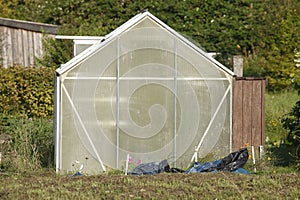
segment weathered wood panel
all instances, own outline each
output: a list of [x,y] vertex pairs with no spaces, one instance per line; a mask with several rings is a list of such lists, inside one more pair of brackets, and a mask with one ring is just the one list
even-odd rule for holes
[[43,53],[42,42],[42,34],[40,33],[36,33],[34,34],[33,35],[34,51],[34,55],[38,58],[40,58],[41,57]]
[[7,27],[0,26],[0,29],[1,33],[0,31],[1,41],[0,39],[1,43],[1,50],[2,56],[0,56],[2,63],[3,66],[7,66],[7,49],[6,51],[7,45],[5,44],[5,40],[7,37],[7,32],[6,34]]
[[7,67],[15,65],[27,66],[31,66],[35,65],[35,58],[41,57],[43,52],[42,41],[42,34],[21,29],[17,29],[1,26],[0,31],[2,44],[1,53],[2,63],[1,61],[2,66]]
[[33,41],[34,43],[33,36],[34,33],[30,31],[27,31],[28,35],[28,51],[29,65],[32,66],[34,65],[34,61],[35,57],[34,52],[34,46]]
[[233,88],[234,91],[233,100],[235,108],[232,121],[236,123],[233,123],[233,139],[234,137],[233,148],[235,149],[239,149],[241,144],[243,143],[242,132],[243,134],[243,125],[242,127],[243,116],[242,111],[243,113],[243,103],[242,105],[243,99],[243,92],[242,81],[238,81],[233,85],[234,89]]
[[251,139],[251,144],[253,144],[256,146],[261,144],[262,123],[262,113],[261,100],[262,95],[261,91],[262,83],[261,81],[254,80],[256,81],[252,81],[253,85],[252,90],[252,105],[251,107],[252,111],[252,115],[251,134],[252,132]]
[[267,80],[263,80],[265,81],[262,81],[262,85],[261,89],[262,95],[261,93],[262,97],[261,95],[262,99],[261,97],[262,113],[262,125],[261,130],[262,128],[261,136],[262,146],[266,145],[265,144],[265,92],[267,84]]
[[6,51],[7,54],[7,63],[10,65],[14,64],[13,63],[13,56],[12,45],[13,47],[12,42],[12,33],[11,35],[12,31],[8,28],[7,27],[6,32],[5,36],[6,34],[8,41],[7,39],[7,44],[4,43],[4,45],[6,45],[5,51],[6,49],[7,53]]
[[23,60],[24,66],[29,66],[29,56],[28,51],[29,53],[29,45],[27,32],[29,31],[23,30],[22,29],[23,40],[23,44],[22,42],[23,48]]
[[23,48],[21,44],[22,44],[22,33],[19,29],[19,31],[15,31],[17,34],[17,42],[18,46],[17,55],[18,58],[15,59],[17,59],[17,63],[15,64],[22,65],[23,63]]
[[43,37],[41,31],[49,32],[48,36],[53,37],[55,32],[58,27],[57,26],[38,23],[15,20],[10,19],[0,18],[0,26],[1,46],[0,65],[6,68],[10,66],[16,65],[27,66],[35,66],[35,58],[40,58],[43,53],[43,47],[42,43]]
[[243,119],[242,123],[243,129],[243,144],[250,144],[253,142],[251,141],[252,135],[252,91],[252,82],[250,81],[243,81],[243,103],[242,101],[243,107]]
[[233,146],[233,150],[237,150],[242,147],[246,144],[253,146],[258,150],[258,146],[264,145],[265,108],[265,103],[264,99],[266,83],[266,79],[242,78],[235,78],[233,82]]

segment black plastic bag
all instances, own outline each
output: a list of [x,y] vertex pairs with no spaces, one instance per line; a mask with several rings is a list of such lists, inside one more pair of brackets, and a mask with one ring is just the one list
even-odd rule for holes
[[167,160],[164,160],[160,162],[154,162],[141,164],[135,168],[134,168],[132,172],[128,173],[130,174],[135,175],[150,175],[157,174],[163,172],[165,168],[169,168],[168,165],[169,167]]
[[210,162],[201,163],[195,162],[193,166],[186,171],[186,173],[193,173],[208,172],[227,171],[233,172],[241,168],[245,165],[247,161],[249,156],[247,148],[243,148],[238,151],[231,153],[227,156],[221,159]]
[[222,159],[221,158],[221,163],[218,164],[217,169],[217,170],[230,171],[234,171],[238,169],[238,168],[242,168],[246,163],[248,159],[249,155],[248,153],[248,149],[247,148],[243,148],[238,151],[232,153]]
[[221,159],[210,162],[201,163],[197,162],[194,163],[192,167],[187,170],[184,170],[176,168],[170,168],[169,164],[168,164],[167,160],[164,160],[158,163],[159,162],[153,162],[149,163],[141,164],[135,168],[128,174],[139,175],[149,175],[156,174],[164,172],[171,173],[193,173],[210,172],[227,171],[247,174],[248,172],[247,170],[243,170],[237,171],[240,169],[245,165],[247,161],[249,156],[247,148],[243,148],[238,151],[231,153],[227,156]]

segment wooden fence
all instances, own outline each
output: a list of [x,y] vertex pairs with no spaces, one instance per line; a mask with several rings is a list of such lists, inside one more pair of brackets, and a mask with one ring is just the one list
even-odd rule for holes
[[264,146],[265,136],[264,137],[265,125],[265,91],[267,80],[263,78],[238,78],[236,77],[233,82],[233,150],[237,150],[247,144],[250,146],[254,146],[256,151],[260,146]]
[[40,58],[43,54],[43,49],[42,42],[43,34],[46,34],[51,37],[54,37],[55,33],[57,30],[57,26],[53,25],[38,23],[9,19],[4,18],[0,18],[0,40],[1,44],[0,57],[0,65],[6,68],[10,66],[16,65],[27,66],[35,66],[35,57]]

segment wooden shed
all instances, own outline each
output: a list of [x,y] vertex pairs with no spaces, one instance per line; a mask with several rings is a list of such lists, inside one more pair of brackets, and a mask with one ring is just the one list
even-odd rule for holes
[[1,44],[0,57],[0,65],[6,68],[10,66],[16,65],[27,66],[34,66],[36,57],[38,58],[42,56],[43,52],[42,42],[43,34],[46,34],[53,38],[59,26],[47,24],[32,22],[10,19],[4,18],[0,18],[0,40]]

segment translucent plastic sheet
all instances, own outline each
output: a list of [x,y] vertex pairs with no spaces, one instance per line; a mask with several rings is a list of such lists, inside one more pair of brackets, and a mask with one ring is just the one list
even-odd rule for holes
[[101,163],[108,167],[123,169],[128,154],[130,155],[131,163],[136,164],[160,161],[166,159],[171,163],[180,167],[187,167],[191,160],[197,147],[199,157],[210,155],[217,157],[224,156],[230,152],[230,100],[231,90],[230,79],[228,75],[196,50],[161,27],[150,18],[146,18],[113,39],[108,43],[100,47],[95,53],[84,60],[65,74],[62,80],[61,111],[61,125],[62,139],[61,155],[62,169],[70,169],[73,161],[78,160],[85,162],[89,171],[100,171]]

